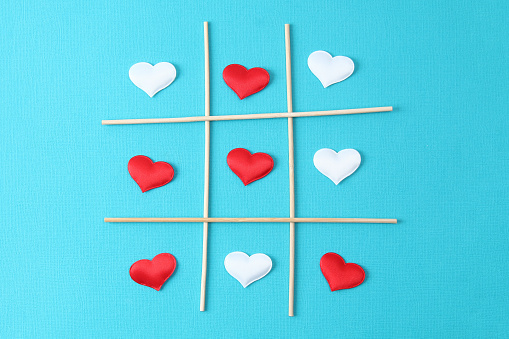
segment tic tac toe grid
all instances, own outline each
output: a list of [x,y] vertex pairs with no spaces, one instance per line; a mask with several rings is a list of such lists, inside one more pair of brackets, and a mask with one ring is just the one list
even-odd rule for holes
[[[293,112],[292,97],[290,38],[290,24],[285,24],[286,77],[287,83],[287,113],[263,113],[238,115],[210,116],[210,79],[208,22],[204,22],[205,81],[205,116],[174,118],[103,120],[102,125],[148,124],[159,123],[195,122],[201,121],[205,123],[205,162],[204,185],[204,208],[203,217],[191,218],[105,218],[104,222],[186,222],[203,223],[203,240],[200,311],[205,311],[205,301],[207,266],[208,224],[212,222],[258,222],[289,223],[290,243],[289,250],[290,254],[289,273],[289,316],[294,316],[294,274],[295,262],[294,258],[295,248],[295,223],[303,222],[324,223],[397,223],[397,219],[351,218],[295,218],[294,174],[293,118],[298,117],[338,115],[383,112],[392,111],[392,107],[383,107],[305,112]],[[265,119],[270,118],[288,118],[289,172],[289,193],[290,209],[288,218],[273,218],[269,217],[257,218],[209,218],[209,178],[210,156],[210,121]]]

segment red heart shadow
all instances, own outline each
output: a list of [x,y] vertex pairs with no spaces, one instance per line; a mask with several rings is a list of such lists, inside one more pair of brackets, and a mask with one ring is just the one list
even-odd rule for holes
[[227,163],[230,168],[241,180],[244,184],[246,186],[251,183],[264,177],[270,173],[273,168],[274,164],[272,157],[265,153],[257,153],[251,154],[248,150],[241,148],[236,148],[229,152],[227,156]]
[[323,255],[320,261],[320,268],[330,287],[331,291],[333,291],[352,288],[360,285],[365,280],[365,273],[362,267],[354,263],[345,263],[344,259],[338,254],[330,252]]
[[128,163],[128,170],[131,176],[143,192],[166,185],[173,179],[174,173],[173,167],[169,164],[165,162],[154,162],[149,158],[141,154],[130,159]]
[[230,64],[223,71],[223,78],[225,82],[238,96],[242,100],[248,96],[258,92],[265,88],[269,82],[270,76],[268,72],[263,68],[257,67],[247,70],[244,66],[236,64]]
[[130,268],[129,273],[132,279],[139,284],[150,287],[159,291],[162,286],[165,282],[173,273],[176,267],[176,260],[174,256],[168,253],[162,253],[155,256],[152,260],[144,259],[135,262]]

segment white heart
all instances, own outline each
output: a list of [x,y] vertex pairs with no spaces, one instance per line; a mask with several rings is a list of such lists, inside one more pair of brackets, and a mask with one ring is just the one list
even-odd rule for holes
[[308,58],[308,66],[314,75],[319,79],[323,86],[325,88],[335,83],[341,82],[349,77],[354,72],[354,62],[349,57],[343,56],[337,56],[333,58],[327,51],[314,51]]
[[152,98],[156,93],[169,86],[176,78],[176,69],[170,62],[160,62],[153,66],[149,63],[145,62],[141,62],[133,65],[129,71],[129,77],[134,84],[145,92]]
[[354,173],[361,163],[361,157],[358,151],[354,149],[344,149],[337,153],[331,149],[325,148],[317,151],[314,156],[313,161],[316,168],[323,174],[333,181],[337,185],[344,179]]
[[243,252],[232,252],[225,257],[224,264],[227,272],[241,283],[244,288],[246,287],[255,281],[260,279],[269,273],[272,267],[272,261],[267,255],[260,253],[254,254],[250,256]]

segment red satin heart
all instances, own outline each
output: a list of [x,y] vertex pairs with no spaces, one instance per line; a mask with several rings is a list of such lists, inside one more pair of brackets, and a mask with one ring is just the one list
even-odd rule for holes
[[362,267],[354,263],[345,263],[344,259],[338,254],[330,252],[323,255],[320,261],[320,268],[330,287],[331,291],[336,291],[336,290],[353,288],[361,284],[365,278],[365,273]]
[[176,260],[174,256],[168,253],[162,253],[155,256],[152,260],[143,259],[136,262],[130,267],[129,273],[132,279],[139,284],[150,287],[158,291],[169,277],[172,275],[176,267]]
[[165,162],[154,162],[149,158],[141,154],[130,159],[128,163],[128,170],[131,176],[139,186],[143,192],[166,185],[173,179],[174,173],[173,167],[169,164]]
[[223,78],[227,85],[238,95],[241,100],[248,96],[258,92],[265,88],[269,82],[270,78],[269,74],[265,69],[257,67],[247,70],[244,66],[236,64],[230,64],[223,71]]
[[248,150],[241,148],[236,148],[229,152],[227,156],[227,163],[230,168],[241,180],[246,186],[254,181],[262,178],[269,174],[273,168],[274,164],[272,157],[270,155],[263,153],[259,153],[251,154]]

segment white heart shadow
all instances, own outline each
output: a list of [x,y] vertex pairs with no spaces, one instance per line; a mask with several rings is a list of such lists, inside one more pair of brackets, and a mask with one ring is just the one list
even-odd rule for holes
[[129,71],[129,77],[134,84],[145,92],[152,98],[156,93],[169,86],[176,78],[176,70],[173,64],[166,62],[160,62],[153,66],[149,63],[145,62],[142,62],[132,65]]
[[360,165],[361,161],[361,157],[358,151],[354,149],[344,149],[337,153],[333,150],[328,148],[324,148],[317,151],[314,156],[313,161],[316,168],[323,174],[330,179],[337,185],[343,180],[355,172]]
[[354,71],[354,64],[353,60],[345,56],[337,56],[333,58],[327,51],[315,51],[308,56],[308,66],[313,74],[319,79],[323,86],[325,88],[335,83],[341,82],[351,76]]
[[269,273],[272,267],[272,260],[266,255],[262,253],[254,254],[250,256],[243,252],[231,252],[225,257],[224,264],[228,273],[241,283],[244,288],[245,288],[252,283],[262,278]]

